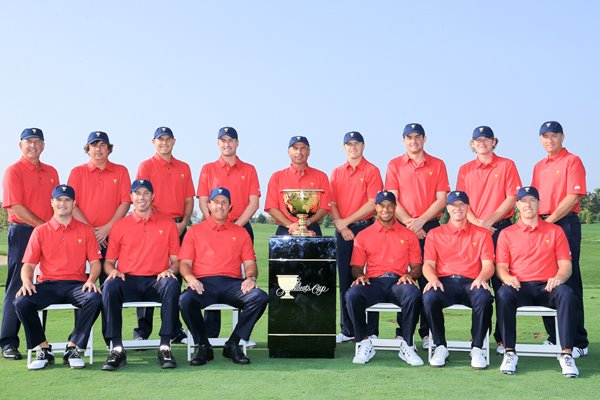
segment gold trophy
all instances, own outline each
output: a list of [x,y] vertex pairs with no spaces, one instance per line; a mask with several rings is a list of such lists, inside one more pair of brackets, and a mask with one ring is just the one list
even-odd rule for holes
[[298,236],[315,236],[314,232],[307,229],[306,221],[310,216],[314,215],[319,208],[320,204],[320,198],[323,191],[319,189],[315,190],[309,189],[287,189],[282,190],[283,198],[289,213],[298,218],[298,229],[291,235]]

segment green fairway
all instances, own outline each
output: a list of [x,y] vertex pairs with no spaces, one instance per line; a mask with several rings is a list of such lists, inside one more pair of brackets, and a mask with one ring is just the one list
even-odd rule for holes
[[[352,365],[354,345],[350,343],[337,346],[335,359],[269,359],[267,347],[267,315],[262,316],[251,338],[259,345],[248,353],[253,363],[248,366],[239,366],[222,357],[219,349],[215,349],[215,360],[203,367],[191,367],[186,362],[185,345],[174,345],[174,353],[179,365],[175,370],[159,370],[156,359],[156,351],[128,352],[128,365],[116,372],[105,372],[100,369],[107,355],[101,336],[100,320],[95,325],[95,363],[82,370],[70,370],[59,363],[42,371],[27,371],[25,361],[7,361],[0,358],[0,399],[109,398],[143,399],[166,398],[182,399],[219,397],[225,399],[394,399],[400,397],[435,400],[440,398],[471,399],[507,399],[596,398],[600,380],[600,279],[596,264],[600,259],[600,225],[583,225],[582,259],[581,264],[585,289],[586,323],[591,343],[589,356],[577,361],[581,378],[569,380],[562,377],[558,361],[552,358],[520,357],[518,374],[511,376],[503,375],[498,370],[502,357],[493,355],[488,370],[477,371],[470,369],[468,353],[452,352],[449,364],[445,368],[411,367],[400,360],[394,351],[380,351],[368,365]],[[259,284],[265,290],[268,276],[267,239],[275,230],[274,225],[255,225],[256,249],[260,270]],[[51,340],[64,340],[72,326],[72,312],[54,311],[48,317],[48,335]],[[469,335],[470,317],[463,312],[448,312],[446,317],[447,335],[449,339],[465,340]],[[519,342],[539,343],[545,339],[541,318],[519,318]],[[380,320],[380,337],[393,337],[395,325],[395,315],[383,313]],[[124,312],[124,339],[130,339],[135,318],[133,310]],[[225,336],[231,330],[230,314],[224,313],[222,331]],[[0,285],[4,286],[6,267],[0,266]],[[154,336],[158,330],[158,318],[156,313]],[[427,354],[420,349],[419,353],[425,361]],[[23,331],[21,351],[25,351]]]

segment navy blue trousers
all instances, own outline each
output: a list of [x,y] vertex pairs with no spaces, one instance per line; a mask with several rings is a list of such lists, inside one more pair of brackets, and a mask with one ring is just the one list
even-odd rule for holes
[[201,277],[200,280],[204,287],[204,291],[201,295],[189,288],[182,293],[179,302],[181,314],[193,337],[195,344],[205,344],[209,343],[204,321],[201,310],[212,304],[227,304],[240,309],[238,322],[233,332],[243,340],[249,340],[253,328],[266,309],[268,301],[268,295],[260,289],[256,288],[244,294],[241,290],[242,279],[221,276]]
[[142,276],[126,275],[125,280],[118,278],[105,281],[102,290],[102,301],[107,323],[105,338],[109,340],[122,338],[122,304],[126,302],[145,301],[161,302],[161,327],[159,334],[162,338],[167,337],[172,338],[175,332],[175,324],[179,317],[178,303],[180,294],[180,285],[178,280],[173,278],[164,278],[158,281],[155,276]]
[[502,285],[496,295],[496,304],[502,337],[505,347],[514,349],[516,342],[516,313],[517,307],[526,306],[542,306],[552,308],[557,310],[561,348],[572,349],[574,344],[575,332],[577,326],[576,315],[577,306],[576,297],[572,288],[567,285],[559,285],[550,292],[545,291],[546,282],[521,282],[521,287],[519,291],[508,285]]
[[38,311],[52,304],[71,304],[79,308],[73,330],[69,337],[69,341],[73,342],[80,348],[85,348],[89,339],[90,331],[102,308],[102,298],[99,293],[82,291],[83,283],[79,281],[70,281],[47,281],[36,284],[37,293],[19,297],[14,300],[14,306],[19,319],[24,327],[28,349],[32,349],[46,340],[44,329],[38,315]]
[[27,245],[32,232],[33,228],[27,225],[11,223],[8,230],[8,267],[3,306],[3,310],[2,323],[0,337],[0,345],[4,350],[10,347],[18,348],[20,343],[18,335],[21,324],[14,308],[14,302],[16,294],[22,285],[21,277],[22,259]]
[[444,291],[432,289],[423,294],[423,308],[431,329],[433,337],[433,343],[437,346],[442,345],[447,346],[445,331],[443,308],[456,304],[461,304],[472,308],[472,315],[471,336],[473,340],[472,346],[480,348],[482,347],[491,319],[493,298],[491,294],[488,290],[481,288],[470,290],[470,286],[473,280],[468,278],[460,278],[444,277],[439,279],[444,287]]
[[[492,236],[495,251],[497,242],[500,232],[504,229],[512,225],[511,219],[504,219],[499,221],[492,226],[496,228],[496,230]],[[497,344],[498,343],[502,342],[502,338],[499,325],[498,317],[498,313],[496,311],[495,326],[493,336]],[[491,283],[495,295],[499,289],[502,285],[501,281],[497,277],[494,273],[491,279]],[[490,327],[492,326],[490,320]]]
[[356,285],[348,289],[346,296],[346,307],[354,327],[355,341],[359,342],[368,336],[367,324],[365,314],[365,309],[379,302],[390,302],[402,307],[402,328],[400,336],[404,338],[409,345],[413,345],[413,336],[422,306],[421,293],[417,286],[410,284],[397,284],[398,279],[394,278],[370,278],[370,285]]
[[[575,331],[574,346],[581,348],[587,347],[589,344],[588,335],[584,325],[583,286],[579,261],[580,257],[581,237],[581,226],[578,215],[574,213],[570,214],[555,222],[555,224],[560,226],[563,230],[567,238],[571,252],[572,262],[572,274],[566,285],[572,288],[575,295],[576,302],[576,306],[574,310],[576,327]],[[545,328],[549,336],[551,342],[556,343],[554,319],[550,317],[545,317],[544,322]]]
[[[354,244],[354,240],[346,241],[340,233],[336,230],[335,234],[336,240],[336,250],[337,264],[339,279],[340,303],[340,323],[341,333],[349,337],[354,337],[354,327],[346,306],[346,292],[350,287],[354,279],[352,273],[350,263]],[[348,228],[356,235],[363,230],[372,224],[372,222],[365,222]],[[378,331],[376,325],[374,329],[371,333]]]

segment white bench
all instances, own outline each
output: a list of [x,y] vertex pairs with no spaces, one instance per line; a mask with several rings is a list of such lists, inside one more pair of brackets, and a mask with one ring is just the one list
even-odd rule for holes
[[[53,304],[41,310],[38,310],[38,315],[43,325],[43,318],[44,311],[59,310],[75,310],[79,309],[71,304]],[[89,357],[89,364],[92,365],[93,363],[93,326],[90,331],[90,335],[85,349],[84,349],[84,356]],[[64,353],[64,350],[69,342],[51,342],[52,349],[53,353]],[[33,349],[27,349],[27,365],[31,364],[32,356],[32,352],[39,350],[39,346],[37,346]],[[45,331],[45,325],[44,328]]]
[[[203,309],[206,311],[225,311],[229,310],[232,311],[232,331],[238,323],[240,309],[226,304],[213,304]],[[187,360],[190,361],[194,353],[194,346],[195,346],[193,337],[188,328],[187,335],[188,336],[187,343]],[[228,337],[220,337],[218,338],[208,338],[212,347],[223,347],[228,339]],[[247,347],[255,347],[256,343],[251,340],[246,341],[244,340],[240,340],[240,344],[242,347],[244,354],[247,354]]]
[[517,308],[517,317],[521,316],[528,317],[553,317],[555,320],[556,339],[557,343],[555,345],[539,344],[521,344],[517,343],[515,347],[516,352],[520,356],[554,357],[559,358],[562,351],[562,345],[561,347],[558,328],[557,311],[554,309],[541,306],[525,306]]
[[[472,340],[464,341],[453,341],[447,340],[447,346],[448,351],[461,351],[470,352],[472,347]],[[491,364],[490,363],[490,354],[489,333],[489,329],[485,336],[482,348],[486,353],[486,357],[487,365]],[[471,312],[473,310],[470,307],[459,304],[455,304],[450,306],[443,309],[444,310],[460,310],[467,311]],[[430,328],[429,332],[430,342],[431,344],[428,350],[428,360],[430,361],[433,354],[433,350],[434,346],[433,341],[433,336]]]

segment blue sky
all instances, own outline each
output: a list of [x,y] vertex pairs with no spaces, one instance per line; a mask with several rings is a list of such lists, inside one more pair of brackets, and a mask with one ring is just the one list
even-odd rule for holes
[[0,171],[19,158],[18,139],[24,127],[41,127],[47,136],[43,161],[55,166],[65,182],[72,167],[88,160],[82,149],[89,131],[106,130],[115,146],[111,160],[126,165],[133,176],[140,161],[153,155],[152,134],[159,125],[171,126],[177,139],[174,155],[190,164],[196,184],[201,165],[217,159],[216,133],[221,126],[235,126],[240,136],[239,157],[256,166],[264,194],[270,174],[289,165],[286,149],[291,135],[306,135],[311,143],[311,165],[328,173],[345,161],[342,145],[343,133],[357,129],[366,137],[366,157],[384,172],[389,160],[405,152],[400,135],[405,123],[421,122],[427,133],[426,151],[446,161],[452,188],[460,165],[474,158],[467,143],[475,126],[491,125],[500,141],[496,154],[514,159],[525,184],[530,181],[534,163],[546,156],[538,140],[539,125],[550,118],[561,122],[566,133],[565,147],[581,157],[586,167],[588,190],[600,187],[599,139],[597,133],[600,85],[599,3],[592,1],[454,1],[411,2],[399,1],[310,1],[296,2],[274,1],[101,1],[0,1],[0,53],[3,59],[0,80],[0,116],[3,144],[0,148]]

